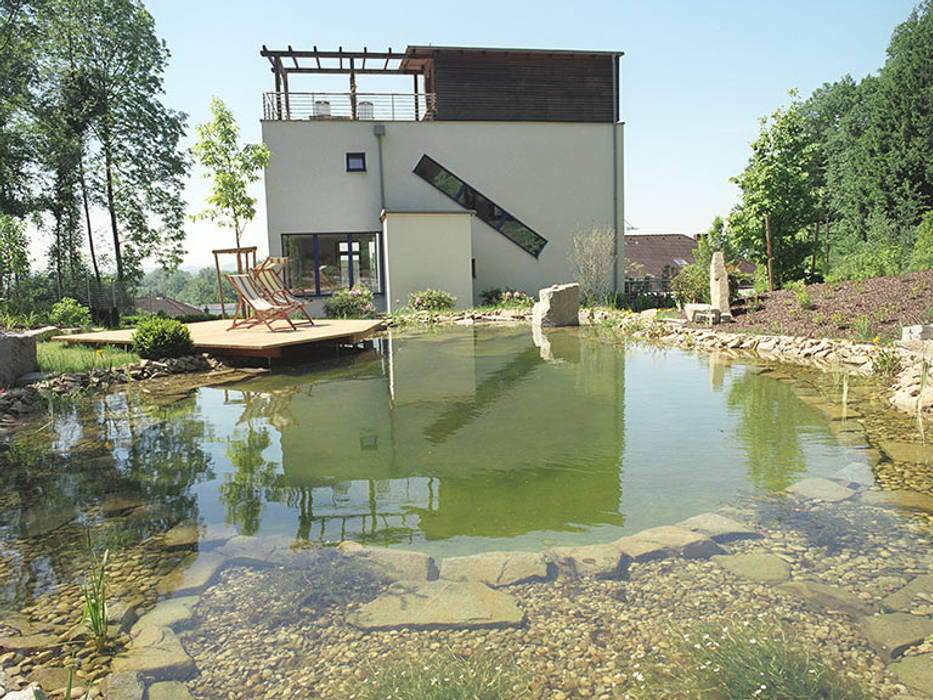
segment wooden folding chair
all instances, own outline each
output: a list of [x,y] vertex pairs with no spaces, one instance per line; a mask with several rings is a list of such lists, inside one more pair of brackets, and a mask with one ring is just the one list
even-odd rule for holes
[[[285,320],[294,331],[295,326],[288,315],[300,309],[296,304],[283,304],[269,299],[250,274],[224,274],[239,296],[240,300],[232,324],[227,330],[243,327],[248,328],[264,322],[271,332],[276,330],[270,323],[276,320]],[[246,314],[247,307],[252,310],[254,316],[249,318]]]
[[299,310],[305,317],[310,325],[315,325],[308,311],[312,305],[312,301],[297,296],[296,291],[300,292],[305,290],[291,290],[284,283],[284,270],[288,257],[269,257],[253,269],[253,275],[267,293],[269,299],[277,303],[297,305]]

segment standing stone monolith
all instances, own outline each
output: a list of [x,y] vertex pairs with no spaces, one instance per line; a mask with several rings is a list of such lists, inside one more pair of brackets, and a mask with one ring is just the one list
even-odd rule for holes
[[730,316],[729,289],[729,282],[723,253],[720,251],[715,251],[712,257],[710,268],[710,292],[711,306],[719,310],[722,315]]
[[534,326],[546,327],[575,326],[579,325],[579,310],[580,288],[578,283],[555,285],[539,290],[539,301],[533,306],[532,321]]

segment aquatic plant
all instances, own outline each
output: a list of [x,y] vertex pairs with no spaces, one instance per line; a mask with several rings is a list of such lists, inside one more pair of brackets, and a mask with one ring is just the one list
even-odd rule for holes
[[702,626],[683,634],[681,647],[668,663],[636,668],[632,675],[641,696],[662,697],[719,698],[723,700],[743,700],[759,698],[779,698],[783,700],[809,700],[813,698],[828,700],[866,700],[870,696],[856,681],[847,677],[811,654],[808,650],[791,642],[782,627],[728,620],[721,624]]
[[875,348],[872,364],[872,371],[875,376],[886,379],[890,379],[894,374],[897,369],[897,358],[890,344],[881,344],[877,335],[874,340]]
[[368,668],[366,677],[355,690],[351,697],[367,700],[504,700],[523,696],[522,687],[527,685],[525,674],[515,663],[503,657],[483,652],[472,654],[459,654],[447,649],[422,658],[387,658]]
[[81,587],[84,599],[84,619],[87,623],[98,651],[102,651],[107,646],[107,635],[108,629],[106,595],[106,569],[109,559],[109,549],[105,550],[102,559],[97,562],[90,545],[90,539],[88,539],[88,546],[92,559],[92,563],[90,580],[85,582]]

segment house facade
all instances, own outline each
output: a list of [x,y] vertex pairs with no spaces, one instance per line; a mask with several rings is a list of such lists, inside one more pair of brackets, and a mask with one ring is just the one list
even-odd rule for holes
[[[515,287],[534,294],[539,288],[571,279],[570,244],[573,232],[598,227],[623,231],[623,128],[618,112],[619,53],[427,47],[411,46],[404,53],[262,50],[274,73],[275,91],[264,94],[263,140],[273,154],[265,176],[270,255],[289,256],[288,283],[317,296],[327,296],[337,288],[364,284],[374,290],[379,309],[390,311],[405,305],[410,292],[432,286],[453,292],[461,309],[477,303],[485,289]],[[411,93],[368,93],[358,90],[358,81],[376,76],[411,79]],[[349,77],[348,92],[295,92],[297,80],[332,78],[335,74]],[[617,235],[616,287],[624,282],[624,236]]]

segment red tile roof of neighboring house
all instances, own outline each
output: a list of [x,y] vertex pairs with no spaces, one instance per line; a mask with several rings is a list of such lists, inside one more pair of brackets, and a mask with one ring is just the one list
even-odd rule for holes
[[[683,234],[625,234],[626,278],[641,278],[647,276],[673,278],[685,266],[694,263],[694,252],[697,247],[697,239]],[[743,259],[738,259],[737,266],[741,271],[750,274],[754,273],[755,265]]]
[[139,310],[155,314],[161,311],[165,316],[174,317],[203,313],[203,310],[191,305],[171,298],[163,297],[144,297],[136,299],[136,306]]

